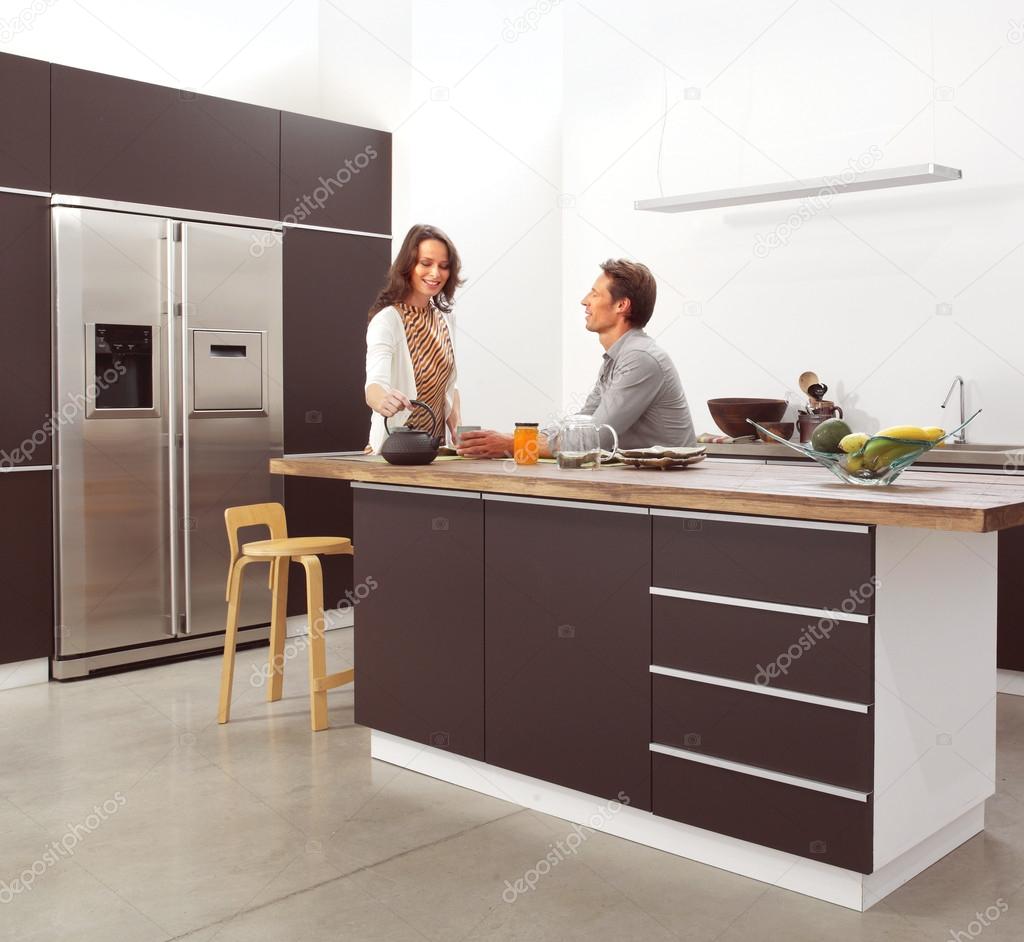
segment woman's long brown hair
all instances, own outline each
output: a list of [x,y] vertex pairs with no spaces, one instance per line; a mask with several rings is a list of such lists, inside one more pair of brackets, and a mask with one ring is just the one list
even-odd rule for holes
[[440,241],[447,246],[449,258],[449,277],[441,290],[432,300],[432,304],[445,314],[452,310],[455,291],[463,282],[460,276],[461,264],[459,255],[451,239],[437,227],[418,223],[410,228],[389,271],[385,283],[369,311],[368,319],[372,319],[381,310],[405,300],[411,289],[411,274],[417,263],[419,254],[419,246],[423,241],[431,239]]

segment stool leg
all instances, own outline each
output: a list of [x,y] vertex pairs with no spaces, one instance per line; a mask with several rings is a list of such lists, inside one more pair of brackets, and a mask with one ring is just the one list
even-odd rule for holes
[[236,648],[238,615],[240,599],[242,571],[251,559],[243,557],[236,561],[232,569],[229,581],[228,602],[225,635],[225,644],[223,657],[218,716],[218,722],[223,725],[229,721]]
[[283,684],[284,652],[286,632],[289,557],[278,557],[272,561],[271,567],[272,579],[272,617],[270,633],[269,670],[267,697],[268,702],[281,700]]
[[307,602],[309,633],[309,670],[311,725],[312,731],[320,731],[326,729],[328,725],[327,691],[319,688],[318,682],[326,675],[326,651],[324,635],[323,589],[322,570],[319,558],[315,556],[303,556],[300,560],[305,569],[307,589]]

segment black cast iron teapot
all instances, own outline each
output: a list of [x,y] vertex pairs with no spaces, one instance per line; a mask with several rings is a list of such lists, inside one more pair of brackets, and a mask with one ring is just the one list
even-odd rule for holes
[[403,426],[391,433],[385,416],[385,429],[389,433],[382,446],[381,455],[388,462],[395,465],[423,465],[431,463],[436,457],[441,443],[441,436],[433,433],[440,431],[440,424],[432,409],[424,401],[412,400],[413,405],[422,406],[431,416],[433,432],[413,429]]

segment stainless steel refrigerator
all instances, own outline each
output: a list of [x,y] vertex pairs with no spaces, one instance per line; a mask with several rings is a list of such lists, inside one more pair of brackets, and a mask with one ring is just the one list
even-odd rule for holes
[[[228,554],[223,515],[228,506],[281,500],[282,486],[268,471],[268,459],[282,454],[282,236],[273,223],[251,220],[187,218],[188,214],[96,201],[66,205],[53,198],[55,383],[52,418],[55,439],[56,679],[69,679],[129,664],[216,649],[222,643]],[[265,567],[250,567],[243,593],[241,641],[266,638],[270,604]]]

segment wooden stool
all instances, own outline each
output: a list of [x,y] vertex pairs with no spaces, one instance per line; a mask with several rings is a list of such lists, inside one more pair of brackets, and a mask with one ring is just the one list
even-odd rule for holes
[[[328,727],[327,690],[354,681],[354,670],[350,669],[330,675],[326,674],[326,652],[324,636],[323,581],[319,555],[354,554],[351,540],[339,537],[308,537],[288,538],[285,510],[278,502],[226,508],[225,519],[231,552],[226,599],[228,604],[218,719],[222,725],[229,720],[234,667],[242,573],[251,562],[266,561],[271,563],[269,585],[272,591],[272,610],[269,660],[270,674],[266,700],[277,701],[282,695],[289,562],[295,561],[303,565],[306,577],[308,620],[311,727],[314,732]],[[239,552],[238,529],[250,526],[267,526],[271,539],[244,544]]]

